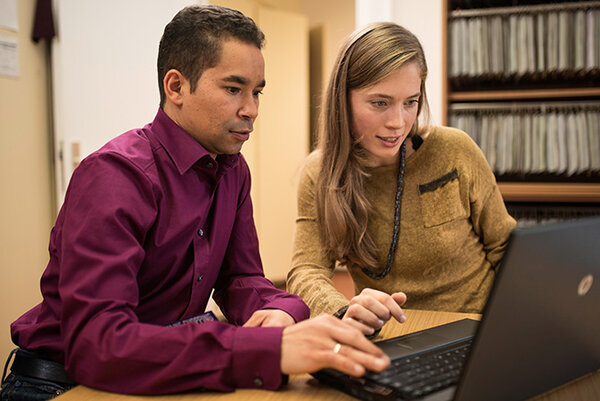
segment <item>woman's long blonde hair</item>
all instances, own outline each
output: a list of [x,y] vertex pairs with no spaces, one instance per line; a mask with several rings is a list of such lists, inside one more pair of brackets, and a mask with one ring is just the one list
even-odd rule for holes
[[[393,23],[374,23],[356,31],[348,37],[337,58],[322,104],[318,147],[321,153],[322,165],[316,184],[316,205],[318,218],[321,223],[322,234],[330,257],[350,267],[378,268],[375,245],[367,230],[370,205],[365,195],[364,182],[366,176],[364,150],[351,131],[352,119],[349,104],[349,94],[351,90],[363,88],[376,84],[407,63],[415,62],[419,68],[421,76],[421,95],[419,99],[417,117],[423,110],[428,111],[425,89],[427,66],[423,50],[417,38],[405,28]],[[418,116],[408,136],[420,133]]]

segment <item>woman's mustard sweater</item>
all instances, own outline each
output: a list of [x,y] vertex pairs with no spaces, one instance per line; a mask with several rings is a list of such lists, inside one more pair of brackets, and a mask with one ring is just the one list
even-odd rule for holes
[[[485,303],[511,231],[515,226],[515,220],[508,214],[494,177],[481,151],[468,135],[461,131],[445,127],[432,127],[422,145],[406,159],[399,239],[390,273],[381,280],[370,278],[358,267],[349,268],[357,295],[363,288],[373,288],[389,293],[400,291],[407,293],[406,308],[480,313]],[[335,289],[332,281],[336,260],[327,257],[315,208],[315,183],[320,167],[321,154],[317,151],[307,157],[301,175],[298,194],[298,212],[291,269],[288,275],[287,290],[302,297],[311,309],[311,317],[323,313],[333,314],[349,301]],[[384,269],[393,233],[394,207],[398,165],[367,169],[370,175],[366,181],[366,194],[372,206],[367,227],[378,249],[379,271]]]

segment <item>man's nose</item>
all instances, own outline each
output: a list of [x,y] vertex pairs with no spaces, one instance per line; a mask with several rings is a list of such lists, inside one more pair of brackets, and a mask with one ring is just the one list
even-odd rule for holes
[[253,96],[249,99],[246,98],[239,111],[240,118],[255,120],[258,115],[258,110],[259,104],[258,99]]

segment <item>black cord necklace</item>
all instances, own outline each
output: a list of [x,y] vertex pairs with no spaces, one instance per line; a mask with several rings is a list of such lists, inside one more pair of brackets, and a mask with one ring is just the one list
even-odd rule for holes
[[406,141],[404,141],[400,150],[400,162],[399,171],[397,179],[397,186],[395,198],[395,202],[394,223],[392,239],[385,269],[380,273],[373,272],[363,267],[360,268],[365,274],[374,279],[381,279],[388,275],[390,271],[397,245],[399,236],[400,226],[401,196],[402,198],[404,172],[405,168],[406,148]]

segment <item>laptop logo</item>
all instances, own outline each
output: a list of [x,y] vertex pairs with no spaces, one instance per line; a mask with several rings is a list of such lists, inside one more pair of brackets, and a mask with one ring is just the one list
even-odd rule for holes
[[585,296],[589,291],[593,283],[593,277],[591,274],[587,274],[589,275],[584,276],[580,282],[578,288],[578,295],[581,296]]

